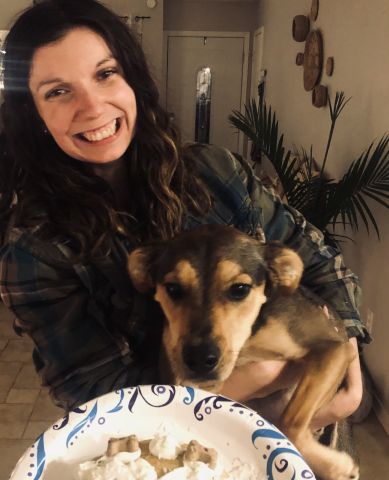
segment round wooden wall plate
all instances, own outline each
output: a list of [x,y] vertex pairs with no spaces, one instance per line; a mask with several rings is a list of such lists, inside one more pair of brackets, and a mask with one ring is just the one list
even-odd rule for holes
[[296,61],[296,65],[303,65],[304,61],[304,53],[300,52],[298,54],[297,52],[295,63]]
[[316,85],[312,91],[312,103],[315,107],[319,108],[324,107],[327,105],[328,95],[328,91],[326,86],[320,85]]
[[312,90],[317,83],[319,82],[322,71],[323,61],[323,44],[321,31],[315,30],[310,32],[305,43],[304,60],[304,73],[303,77],[304,83],[304,89],[308,91]]
[[296,15],[293,20],[292,31],[293,39],[298,42],[302,42],[306,40],[308,33],[310,29],[310,22],[309,17],[302,15]]
[[332,76],[334,68],[334,58],[332,57],[328,57],[326,63],[326,73],[328,76]]
[[311,20],[314,21],[316,20],[318,16],[319,6],[319,0],[312,0],[311,10],[310,15]]

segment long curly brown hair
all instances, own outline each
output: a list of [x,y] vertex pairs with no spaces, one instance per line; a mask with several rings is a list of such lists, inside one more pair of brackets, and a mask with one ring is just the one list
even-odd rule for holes
[[[24,11],[15,22],[5,41],[4,70],[4,102],[1,109],[3,132],[0,139],[0,221],[3,228],[12,217],[13,225],[27,228],[42,225],[41,235],[48,239],[61,238],[69,239],[78,258],[89,258],[106,254],[109,250],[110,242],[119,225],[133,242],[137,243],[157,238],[168,238],[180,231],[186,213],[202,214],[210,207],[210,199],[205,188],[194,172],[194,166],[183,161],[178,133],[171,123],[168,115],[159,104],[159,96],[140,45],[121,18],[95,0],[47,0]],[[102,36],[121,67],[124,77],[135,93],[138,113],[135,136],[124,156],[129,167],[128,190],[131,196],[130,209],[127,213],[132,222],[123,222],[115,209],[113,192],[105,181],[93,173],[87,164],[69,157],[59,148],[50,135],[44,134],[44,125],[37,112],[28,85],[32,59],[36,50],[63,37],[67,32],[78,27],[87,27]]]

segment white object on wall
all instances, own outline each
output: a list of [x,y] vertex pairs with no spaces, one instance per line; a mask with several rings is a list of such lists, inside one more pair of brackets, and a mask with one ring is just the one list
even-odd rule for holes
[[156,7],[157,5],[157,0],[147,0],[146,5],[147,3],[147,7],[151,9]]

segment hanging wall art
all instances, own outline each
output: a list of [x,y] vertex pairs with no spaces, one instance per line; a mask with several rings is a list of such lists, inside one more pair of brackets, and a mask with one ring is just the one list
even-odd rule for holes
[[324,66],[323,54],[324,50],[322,33],[319,29],[315,29],[313,25],[317,18],[319,13],[319,0],[312,0],[310,15],[296,15],[293,20],[292,29],[292,33],[293,39],[297,42],[304,42],[304,52],[297,52],[295,64],[303,67],[303,82],[304,88],[307,92],[311,92],[313,105],[318,108],[327,106],[328,97],[327,86],[322,84],[324,69],[327,76],[332,76],[334,68],[334,57],[328,57]]

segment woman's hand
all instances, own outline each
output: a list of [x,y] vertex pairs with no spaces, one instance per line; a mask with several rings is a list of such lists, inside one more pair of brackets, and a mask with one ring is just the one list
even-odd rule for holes
[[229,378],[226,380],[220,393],[235,400],[243,402],[256,398],[264,398],[278,391],[291,387],[297,380],[298,369],[294,363],[278,360],[259,360],[261,361],[251,362],[235,368]]

